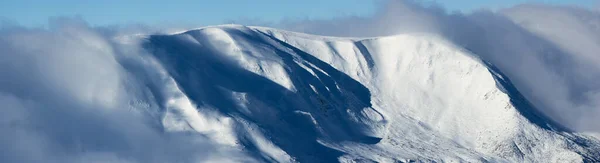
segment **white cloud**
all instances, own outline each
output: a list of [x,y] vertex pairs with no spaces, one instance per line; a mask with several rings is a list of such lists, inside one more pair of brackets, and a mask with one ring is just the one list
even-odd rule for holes
[[[142,53],[137,44],[129,46],[112,41],[113,35],[107,34],[106,30],[90,28],[83,20],[59,19],[51,21],[49,29],[30,29],[12,25],[2,26],[0,33],[0,130],[0,162],[170,162],[174,160],[186,162],[221,160],[240,160],[246,155],[232,148],[217,145],[201,136],[191,136],[187,133],[166,133],[161,131],[159,121],[150,117],[158,106],[144,94],[145,85],[130,81],[135,79],[125,67],[140,63],[125,61],[128,57],[143,55],[127,53]],[[132,102],[145,103],[147,105],[132,105]]]
[[424,4],[414,1],[380,1],[380,8],[373,16],[361,17],[342,17],[329,20],[315,20],[289,21],[282,23],[283,27],[291,30],[323,35],[359,37],[367,37],[419,32],[436,33],[470,50],[496,65],[511,78],[519,90],[539,108],[542,112],[563,124],[571,128],[582,131],[600,131],[599,119],[600,115],[600,84],[596,81],[600,80],[600,52],[600,15],[597,10],[568,6],[554,6],[539,4],[522,5],[497,11],[483,10],[476,10],[468,14],[460,13],[449,13],[443,8],[434,4]]

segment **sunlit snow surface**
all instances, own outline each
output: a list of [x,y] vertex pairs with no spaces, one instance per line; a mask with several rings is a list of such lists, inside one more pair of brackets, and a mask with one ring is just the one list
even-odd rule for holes
[[241,149],[257,161],[302,162],[353,162],[372,161],[385,162],[421,160],[481,162],[490,161],[523,162],[540,161],[545,162],[600,161],[600,145],[596,139],[574,134],[548,120],[527,102],[500,71],[464,49],[435,36],[423,34],[415,34],[366,39],[321,37],[266,28],[237,26],[233,25],[203,28],[170,35],[158,35],[148,36],[144,45],[156,60],[160,71],[164,71],[165,82],[162,86],[171,93],[164,93],[164,110],[160,111],[164,131],[186,131],[197,132],[222,145]]

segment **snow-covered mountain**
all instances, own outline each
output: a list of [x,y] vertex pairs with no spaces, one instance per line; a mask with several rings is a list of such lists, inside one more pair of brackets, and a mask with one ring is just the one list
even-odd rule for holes
[[244,158],[240,162],[399,162],[421,161],[500,162],[600,162],[600,140],[573,132],[553,122],[542,114],[525,99],[501,71],[468,50],[434,35],[422,34],[407,34],[377,38],[340,38],[317,36],[267,28],[228,25],[202,28],[169,35],[142,36],[144,49],[149,52],[146,63],[151,70],[135,67],[125,67],[131,75],[129,82],[142,82],[146,88],[131,106],[155,117],[157,129],[167,133],[188,133],[214,141],[219,145],[241,151],[252,158]]

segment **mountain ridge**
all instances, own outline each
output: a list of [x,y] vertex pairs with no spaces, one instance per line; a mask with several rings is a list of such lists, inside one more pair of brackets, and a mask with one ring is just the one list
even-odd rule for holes
[[152,35],[147,37],[144,46],[164,69],[163,76],[169,80],[170,88],[156,88],[175,90],[177,95],[162,97],[167,101],[163,110],[155,113],[163,116],[162,125],[165,131],[198,132],[215,140],[223,138],[222,144],[245,150],[259,161],[298,162],[338,161],[343,162],[377,161],[382,162],[415,160],[484,162],[488,161],[511,162],[535,162],[543,160],[600,161],[598,140],[571,132],[553,122],[535,109],[497,68],[461,47],[456,46],[440,37],[426,34],[399,35],[376,38],[348,38],[324,37],[279,30],[270,28],[227,25],[197,29],[166,35]]

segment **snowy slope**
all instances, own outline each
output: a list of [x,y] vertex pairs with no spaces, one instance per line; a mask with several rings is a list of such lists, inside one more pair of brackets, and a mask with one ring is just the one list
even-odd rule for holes
[[500,71],[470,52],[439,37],[425,34],[410,34],[376,38],[339,38],[316,36],[260,27],[229,25],[202,28],[169,35],[152,35],[145,38],[144,48],[152,54],[148,64],[151,70],[133,72],[134,76],[148,82],[150,96],[139,101],[157,101],[156,104],[139,104],[143,106],[156,105],[161,109],[147,109],[148,113],[160,119],[159,127],[166,132],[181,132],[198,133],[221,145],[241,150],[258,162],[359,162],[368,161],[387,162],[404,161],[523,162],[600,162],[600,140],[572,132],[556,124],[537,112]]

